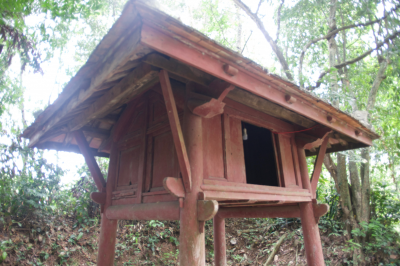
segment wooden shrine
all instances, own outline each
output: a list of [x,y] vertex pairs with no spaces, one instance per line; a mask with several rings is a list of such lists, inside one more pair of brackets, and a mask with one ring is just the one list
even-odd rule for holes
[[[30,139],[30,147],[82,153],[99,190],[90,197],[101,205],[102,219],[97,265],[113,265],[117,225],[117,220],[180,220],[180,266],[199,266],[205,264],[204,221],[214,220],[215,265],[226,265],[225,218],[256,217],[301,217],[308,265],[325,266],[318,227],[318,219],[328,211],[327,205],[317,205],[315,193],[325,153],[370,146],[379,136],[353,118],[280,77],[270,73],[247,58],[214,42],[204,35],[162,12],[139,1],[129,1],[121,16],[93,52],[87,62],[71,80],[55,102],[46,109],[24,133],[23,137]],[[110,157],[107,183],[102,175],[94,156]],[[305,156],[317,155],[313,172],[309,175]]]

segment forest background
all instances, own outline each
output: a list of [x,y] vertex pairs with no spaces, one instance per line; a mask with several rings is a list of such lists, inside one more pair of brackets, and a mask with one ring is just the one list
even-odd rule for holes
[[[269,70],[298,84],[304,89],[359,119],[381,135],[371,148],[332,154],[325,157],[324,168],[317,191],[318,202],[330,204],[330,212],[320,220],[321,233],[332,240],[324,243],[336,248],[324,252],[328,265],[400,265],[399,237],[400,225],[400,160],[399,121],[400,113],[399,2],[394,0],[343,1],[335,0],[259,0],[207,0],[185,1],[158,0],[149,2],[224,45],[252,59]],[[38,114],[54,101],[69,80],[79,69],[119,15],[126,0],[39,0],[0,0],[0,200],[0,262],[37,265],[73,264],[79,252],[85,254],[97,249],[95,240],[87,247],[77,248],[79,241],[99,225],[98,207],[90,201],[88,194],[96,189],[83,160],[79,155],[27,149],[27,141],[18,137]],[[118,247],[121,265],[132,260],[123,258],[128,254],[141,254],[143,261],[159,265],[176,265],[176,248],[156,256],[160,243],[166,241],[175,247],[179,245],[175,231],[162,222],[152,221],[141,224],[134,222],[122,225],[126,241]],[[253,241],[243,252],[230,240],[231,249],[229,255],[233,264],[251,265],[255,259],[265,262],[274,251],[275,243],[263,242],[264,235],[280,236],[283,228],[288,231],[283,236],[294,241],[295,250],[294,264],[302,264],[296,257],[305,249],[295,241],[302,238],[297,219],[254,219],[238,223],[254,223],[253,229],[243,229]],[[208,260],[212,262],[212,236],[208,236]],[[108,160],[99,160],[106,177]],[[26,237],[24,241],[15,238],[22,231]],[[74,232],[66,232],[68,226],[60,227],[69,222]],[[341,238],[340,245],[334,246],[334,237]],[[258,245],[265,248],[255,252],[251,249]],[[55,231],[65,231],[52,239]],[[310,170],[315,158],[309,158]],[[253,239],[261,239],[255,245]],[[170,224],[175,228],[180,225]]]

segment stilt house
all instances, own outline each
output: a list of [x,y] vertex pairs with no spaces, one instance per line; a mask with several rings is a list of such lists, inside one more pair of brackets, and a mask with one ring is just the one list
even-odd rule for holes
[[[327,212],[327,206],[317,204],[315,193],[325,153],[334,152],[370,146],[377,135],[357,120],[301,89],[297,85],[269,72],[243,56],[221,45],[164,13],[139,1],[129,1],[120,17],[90,56],[87,62],[71,80],[53,104],[49,106],[22,135],[30,140],[30,147],[82,153],[99,190],[90,197],[101,205],[102,215],[98,265],[113,265],[117,220],[180,220],[180,266],[199,266],[205,264],[204,221],[214,218],[215,265],[226,265],[225,228],[224,219],[238,217],[301,217],[308,265],[324,265],[321,243],[317,224],[320,216]],[[110,157],[107,183],[103,177],[95,160],[95,156]],[[309,155],[317,155],[313,172],[309,176],[306,159]]]

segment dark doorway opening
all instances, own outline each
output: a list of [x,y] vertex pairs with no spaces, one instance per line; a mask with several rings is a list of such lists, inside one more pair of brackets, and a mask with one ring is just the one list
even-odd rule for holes
[[255,126],[242,121],[243,140],[246,174],[246,178],[247,184],[251,184],[271,186],[279,186],[277,173],[277,169],[274,146],[271,130]]

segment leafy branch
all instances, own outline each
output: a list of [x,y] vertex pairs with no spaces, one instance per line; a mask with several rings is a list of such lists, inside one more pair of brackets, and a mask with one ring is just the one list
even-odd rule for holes
[[353,59],[344,62],[333,66],[333,68],[331,68],[322,72],[319,76],[315,86],[311,86],[306,88],[309,90],[313,90],[319,87],[322,83],[322,81],[323,77],[329,73],[334,69],[339,69],[351,64],[353,64],[363,59],[369,55],[374,51],[375,51],[379,49],[384,45],[388,43],[392,40],[396,38],[400,35],[400,31],[396,31],[396,32],[384,39],[384,41],[377,43],[376,47],[370,49],[359,56]]
[[[306,52],[310,46],[322,40],[327,40],[334,36],[338,33],[342,31],[354,28],[363,27],[367,27],[385,20],[389,15],[397,10],[400,6],[400,4],[394,7],[382,17],[378,19],[365,23],[357,23],[341,27],[331,31],[327,34],[321,37],[312,40],[304,47],[300,56],[299,63],[299,77],[301,86],[303,86],[302,81],[302,75],[303,63]],[[378,50],[376,49],[365,52],[368,54],[362,54],[360,59],[356,58],[354,62],[350,61],[344,62],[342,67],[346,65],[352,64],[364,58],[375,50]],[[317,85],[310,88],[313,89],[318,88],[321,84],[321,80],[324,76],[330,72],[330,70],[327,72],[322,72],[319,77],[317,81]],[[336,69],[341,66],[335,66]]]

